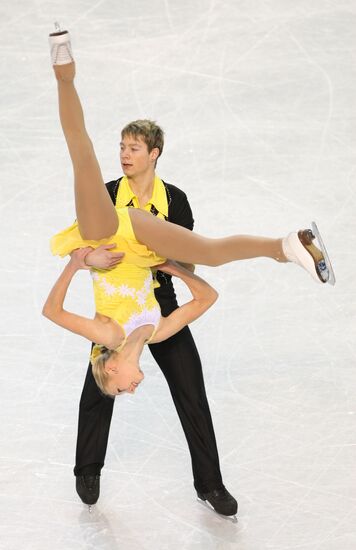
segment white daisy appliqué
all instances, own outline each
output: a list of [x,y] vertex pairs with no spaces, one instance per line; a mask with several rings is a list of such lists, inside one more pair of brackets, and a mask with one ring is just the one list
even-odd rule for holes
[[139,306],[143,307],[146,301],[147,297],[151,291],[152,280],[152,275],[150,274],[147,276],[141,289],[137,290],[134,288],[126,284],[121,284],[120,286],[116,286],[109,282],[104,276],[100,275],[96,272],[91,272],[92,279],[101,287],[106,295],[111,297],[116,294],[125,297],[130,297],[134,300],[136,300]]

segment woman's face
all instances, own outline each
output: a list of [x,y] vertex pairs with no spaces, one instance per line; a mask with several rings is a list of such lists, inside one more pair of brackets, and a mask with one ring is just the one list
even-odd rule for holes
[[136,389],[144,378],[144,375],[140,368],[138,363],[134,363],[117,355],[109,358],[105,365],[105,370],[109,376],[107,386],[108,392],[112,395],[117,395],[124,392],[131,393],[135,393]]

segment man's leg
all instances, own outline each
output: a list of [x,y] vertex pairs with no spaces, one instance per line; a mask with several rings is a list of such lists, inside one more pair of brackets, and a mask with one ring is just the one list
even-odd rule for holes
[[83,502],[90,505],[95,503],[99,499],[100,485],[100,471],[104,464],[114,403],[114,399],[103,395],[98,388],[96,384],[92,373],[91,364],[89,364],[79,406],[78,433],[77,437],[76,458],[74,473],[76,477],[76,487],[79,495]]
[[213,426],[205,389],[201,363],[199,355],[189,328],[186,327],[178,333],[162,343],[149,345],[151,352],[162,371],[168,383],[188,444],[191,456],[194,481],[194,485],[197,491],[205,493],[222,485],[222,479],[220,469],[218,453]]
[[[227,491],[222,482],[217,446],[209,407],[206,394],[200,358],[192,336],[189,327],[186,327],[166,341],[150,346],[151,353],[162,371],[168,383],[187,441],[190,450],[195,488],[200,498],[209,502],[218,513],[229,516],[235,515],[237,511],[237,503],[233,496]],[[162,314],[166,316],[177,306],[172,300],[167,301],[160,299]]]

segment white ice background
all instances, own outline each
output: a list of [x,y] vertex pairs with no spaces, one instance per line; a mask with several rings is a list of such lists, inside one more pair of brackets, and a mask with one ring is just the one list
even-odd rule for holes
[[[138,0],[62,1],[16,0],[1,3],[0,34],[1,274],[0,548],[8,550],[138,550],[356,550],[355,325],[356,212],[355,179],[355,2],[351,0]],[[65,261],[50,256],[49,237],[74,219],[72,172],[57,114],[56,87],[50,66],[47,39],[56,19],[71,31],[78,70],[77,84],[84,106],[87,123],[107,182],[121,175],[117,149],[122,125],[135,118],[155,118],[166,131],[166,146],[158,167],[159,176],[185,190],[193,207],[197,231],[215,237],[237,232],[280,236],[317,220],[334,263],[337,286],[318,285],[299,268],[262,259],[199,270],[220,292],[218,304],[192,327],[202,358],[225,484],[240,502],[239,522],[233,525],[196,503],[187,446],[163,376],[147,350],[142,361],[146,377],[135,396],[127,396],[116,402],[99,503],[91,515],[75,494],[73,472],[78,403],[86,369],[89,343],[53,325],[41,316],[42,303]],[[75,280],[67,306],[88,316],[94,312],[90,278],[84,271]],[[180,299],[187,295],[178,284]]]

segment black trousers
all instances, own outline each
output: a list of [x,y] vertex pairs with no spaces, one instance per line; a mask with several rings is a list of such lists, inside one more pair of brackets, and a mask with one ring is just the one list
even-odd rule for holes
[[[180,332],[163,342],[149,346],[151,352],[166,379],[187,440],[191,456],[194,484],[197,491],[207,492],[221,486],[222,482],[215,436],[204,384],[201,362],[194,340],[188,327],[184,327]],[[104,464],[114,403],[112,398],[102,395],[97,387],[89,364],[79,407],[78,435],[76,453],[76,464],[74,470],[75,475],[86,473],[99,473]],[[160,302],[162,313],[165,317],[178,306],[176,300],[171,297],[165,299],[161,297]]]

